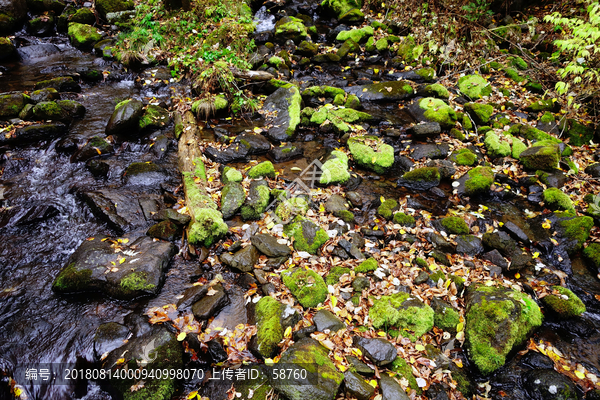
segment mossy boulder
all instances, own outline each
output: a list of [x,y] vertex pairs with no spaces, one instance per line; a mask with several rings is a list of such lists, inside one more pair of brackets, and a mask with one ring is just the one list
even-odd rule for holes
[[318,53],[318,45],[314,43],[304,40],[297,47],[295,51],[295,53],[302,56],[309,57],[313,56]]
[[130,1],[118,0],[95,0],[95,7],[101,17],[105,19],[108,13],[112,13],[130,10],[134,10],[134,2],[129,0]]
[[590,143],[594,136],[594,132],[592,128],[579,123],[575,120],[572,119],[568,121],[570,126],[567,133],[569,138],[569,144],[576,146],[581,146]]
[[310,123],[314,125],[319,125],[322,129],[332,126],[335,131],[343,133],[349,132],[351,128],[349,124],[352,124],[365,121],[369,121],[373,118],[369,114],[352,109],[340,108],[335,108],[328,104],[320,108],[310,117]]
[[324,15],[337,18],[340,23],[356,23],[360,22],[364,19],[364,15],[361,10],[362,4],[362,0],[324,0],[321,4],[321,9]]
[[307,29],[302,20],[294,17],[287,16],[280,19],[275,26],[275,38],[281,41],[294,40],[297,44],[308,36]]
[[484,144],[490,157],[506,157],[511,156],[518,159],[523,151],[527,149],[526,145],[519,139],[505,132],[496,132],[490,129],[485,135]]
[[92,25],[96,22],[96,18],[93,12],[88,8],[83,8],[79,9],[72,14],[69,18],[69,22],[71,22],[83,24]]
[[266,181],[262,180],[254,180],[250,185],[248,197],[245,202],[240,211],[243,220],[259,220],[269,204],[270,196],[270,190]]
[[251,168],[248,172],[248,176],[252,179],[257,179],[267,177],[271,178],[275,178],[276,173],[272,162],[268,161],[265,161],[258,164]]
[[[338,50],[336,54],[337,55],[341,58],[343,58],[349,55],[350,54],[355,54],[360,52],[360,45],[353,40],[351,39],[347,39]],[[369,40],[371,39],[370,37]]]
[[470,150],[465,148],[455,151],[448,159],[458,165],[471,166],[476,163],[477,159],[477,155]]
[[374,32],[372,27],[368,26],[358,29],[354,29],[346,31],[340,31],[336,37],[336,40],[343,42],[347,41],[349,39],[353,40],[356,43],[362,43],[366,42],[368,38],[372,36]]
[[539,307],[527,294],[500,287],[477,286],[468,288],[467,301],[465,334],[468,356],[483,375],[490,374],[505,364],[506,358],[512,351],[525,343],[534,330],[541,325],[543,316]]
[[440,223],[448,233],[461,235],[464,234],[469,234],[470,230],[467,224],[462,217],[446,217],[441,220]]
[[72,45],[77,48],[92,48],[94,44],[101,40],[102,36],[97,29],[91,26],[86,24],[82,24],[74,22],[70,22],[68,26],[68,35]]
[[408,99],[414,96],[415,92],[413,88],[408,81],[390,81],[364,85],[358,85],[345,88],[347,93],[358,97],[362,101],[394,102],[402,100]]
[[228,182],[223,188],[221,192],[221,212],[224,219],[228,219],[234,216],[244,203],[246,198],[246,194],[243,187],[240,183],[236,182]]
[[[456,328],[460,321],[460,315],[456,309],[455,309],[449,304],[437,298],[434,298],[431,303],[432,308],[435,312],[434,317],[434,322],[435,326],[448,332],[454,333],[456,332]],[[433,279],[435,283],[438,280]]]
[[453,128],[457,120],[457,115],[453,108],[443,101],[444,100],[428,97],[430,98],[424,98],[418,101],[418,108],[414,107],[411,109],[416,110],[417,118],[426,120],[430,122],[438,122],[442,128]]
[[284,285],[288,288],[302,306],[306,308],[315,307],[326,300],[328,292],[325,282],[321,276],[307,267],[297,267],[286,270],[281,273],[281,277]]
[[115,109],[108,122],[105,130],[107,135],[116,135],[121,134],[129,136],[136,133],[138,131],[140,119],[144,112],[142,103],[138,100],[133,99],[130,99],[119,102],[115,107]]
[[80,92],[81,88],[77,82],[70,76],[63,77],[59,77],[47,80],[40,81],[36,83],[34,90],[38,90],[48,88],[53,88],[60,92]]
[[355,273],[365,273],[374,272],[378,267],[378,261],[373,258],[369,258],[369,259],[362,261],[359,265],[354,268]]
[[525,106],[525,111],[532,112],[546,112],[548,111],[553,112],[557,112],[561,107],[552,99],[540,99],[530,103],[526,108]]
[[221,177],[221,181],[225,184],[226,184],[230,182],[242,182],[243,178],[243,177],[242,173],[238,170],[234,168],[226,166],[225,166],[222,172]]
[[568,211],[574,215],[575,213],[575,209],[573,203],[568,195],[559,189],[554,187],[546,189],[543,193],[543,198],[546,206],[551,209],[556,210]]
[[356,163],[363,167],[378,173],[384,173],[394,162],[394,151],[393,147],[385,143],[375,136],[360,136],[358,137],[353,137],[348,140],[348,147]]
[[570,289],[559,286],[553,286],[552,289],[558,293],[549,295],[542,298],[542,302],[556,314],[563,318],[570,318],[579,316],[586,311],[586,307],[579,297],[576,296]]
[[277,206],[275,210],[275,214],[279,219],[283,223],[287,223],[292,220],[295,216],[300,215],[305,215],[309,208],[309,204],[305,197],[301,196],[297,196],[287,199],[283,199]]
[[377,212],[377,214],[388,220],[392,219],[393,212],[397,209],[398,205],[397,201],[393,199],[387,199],[378,207]]
[[30,100],[29,96],[21,93],[11,94],[0,95],[0,119],[9,119],[18,117],[21,111]]
[[539,146],[535,145],[522,152],[519,157],[521,162],[526,169],[533,170],[540,170],[549,171],[557,168],[560,157],[560,149],[558,145],[554,144],[550,144],[545,146]]
[[323,97],[332,99],[339,95],[345,96],[345,92],[343,89],[324,85],[325,86],[312,86],[305,89],[302,93],[302,97],[308,100],[312,98],[318,98]]
[[461,92],[470,99],[475,100],[479,99],[485,96],[489,96],[492,92],[492,88],[489,83],[486,79],[479,75],[468,75],[461,77],[458,81],[458,87]]
[[474,168],[467,172],[467,178],[464,183],[464,191],[466,195],[470,195],[483,194],[489,192],[491,186],[494,180],[494,175],[493,171],[490,167],[484,166],[480,166]]
[[336,266],[331,269],[327,275],[326,280],[327,285],[333,285],[338,284],[342,275],[349,274],[350,274],[352,269],[339,266]]
[[374,328],[378,329],[382,328],[389,329],[393,327],[398,329],[401,335],[414,341],[432,329],[434,325],[434,313],[433,309],[415,298],[411,298],[409,294],[401,292],[393,295],[383,296],[377,300],[373,300],[373,305],[369,311],[369,317]]
[[343,184],[347,182],[350,177],[350,174],[348,170],[348,158],[346,154],[338,150],[332,151],[330,156],[321,167],[322,172],[319,183],[323,185],[338,184]]
[[0,37],[0,61],[10,59],[16,57],[17,53],[16,54],[16,49],[10,38],[4,37]]
[[585,259],[589,264],[592,270],[600,272],[600,243],[591,243],[583,250],[583,255]]
[[266,135],[271,140],[276,143],[283,142],[288,142],[293,137],[300,122],[300,118],[302,98],[298,89],[296,86],[279,87],[275,92],[268,96],[264,104],[262,109],[269,113],[265,116],[266,123],[271,126]]
[[464,110],[468,113],[477,125],[487,125],[489,122],[494,110],[493,106],[486,104],[472,103],[468,103],[464,105]]
[[51,120],[67,122],[73,119],[83,117],[85,110],[84,106],[72,100],[61,100],[57,101],[46,101],[37,103],[33,108],[33,113],[35,119],[42,120]]
[[440,184],[441,176],[439,169],[435,167],[423,167],[421,168],[417,168],[404,174],[398,181],[398,185],[416,191],[421,191],[428,190]]
[[416,221],[414,217],[401,212],[396,212],[393,217],[394,224],[398,224],[402,226],[413,227],[416,225]]
[[570,255],[580,250],[587,239],[589,238],[591,229],[594,225],[594,221],[592,217],[586,216],[578,216],[580,217],[568,218],[559,222],[557,230],[562,237],[569,239],[570,243],[567,244],[567,250]]
[[418,92],[421,93],[426,97],[432,97],[441,99],[445,100],[449,99],[449,92],[447,88],[440,84],[434,83],[435,84],[430,84],[424,87],[424,88]]
[[35,103],[46,101],[60,100],[60,96],[59,92],[53,88],[46,88],[44,89],[36,90],[32,92],[30,96],[32,101]]
[[170,121],[170,116],[168,110],[156,105],[148,105],[146,109],[140,118],[139,123],[139,129],[141,130],[150,129],[154,130],[162,128],[166,126]]
[[295,222],[288,225],[284,228],[284,232],[290,237],[294,239],[294,248],[298,251],[304,251],[315,255],[320,248],[329,238],[329,237],[325,230],[316,225],[312,221],[297,217]]
[[257,336],[256,351],[264,358],[272,358],[279,352],[278,344],[283,338],[284,331],[287,327],[295,325],[299,318],[298,312],[290,306],[282,303],[269,296],[265,296],[260,299],[256,305],[255,311],[257,331]]

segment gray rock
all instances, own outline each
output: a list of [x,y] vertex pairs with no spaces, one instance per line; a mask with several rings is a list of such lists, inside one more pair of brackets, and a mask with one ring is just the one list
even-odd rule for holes
[[327,310],[319,310],[313,318],[313,321],[316,326],[317,331],[321,332],[325,332],[326,329],[332,332],[336,332],[341,329],[345,328],[345,324],[338,319],[334,314]]
[[348,210],[348,206],[345,198],[340,195],[335,194],[331,195],[325,204],[325,209],[326,211],[335,215],[339,213],[340,211],[344,211]]
[[295,85],[290,87],[282,87],[278,89],[267,98],[262,109],[269,113],[265,115],[266,124],[271,126],[267,133],[267,137],[271,140],[277,143],[282,142],[288,142],[294,136],[298,122],[292,115],[300,115],[301,103],[301,98],[299,90]]
[[356,277],[352,283],[352,287],[355,292],[359,292],[359,293],[370,287],[370,279],[366,277],[360,276]]
[[243,204],[246,198],[246,194],[243,187],[240,183],[236,182],[229,182],[224,186],[222,190],[221,203],[221,211],[224,219],[229,219],[234,216]]
[[17,49],[18,54],[22,60],[34,60],[32,59],[47,57],[51,55],[60,53],[60,49],[54,44],[47,43],[45,44],[40,44],[21,47]]
[[482,258],[503,269],[504,270],[508,269],[508,263],[506,259],[502,256],[498,250],[494,249],[494,250],[487,252],[482,255]]
[[71,158],[71,162],[84,162],[96,157],[113,153],[114,151],[113,145],[104,138],[97,136],[93,136],[78,150],[73,154]]
[[409,398],[398,382],[392,377],[386,374],[382,374],[379,383],[380,389],[382,396],[382,400],[409,400]]
[[505,222],[504,227],[508,232],[510,235],[526,244],[529,243],[529,238],[525,232],[518,226],[512,222],[509,221]]
[[416,278],[415,278],[413,282],[418,285],[422,284],[428,281],[429,279],[429,274],[425,271],[420,271]]
[[[365,259],[364,255],[359,248],[359,247],[353,244],[347,240],[345,239],[341,239],[338,243],[338,244],[345,252],[351,256],[356,259],[361,260]],[[364,245],[364,238],[363,240],[363,247]]]
[[456,252],[456,246],[448,241],[442,236],[438,234],[434,233],[430,233],[427,235],[427,239],[433,246],[433,247],[444,253],[452,254]]
[[429,137],[433,137],[441,133],[441,126],[436,122],[428,122],[415,125],[411,128],[412,134],[418,137],[425,138]]
[[346,197],[354,207],[359,208],[361,208],[363,204],[363,200],[361,194],[358,193],[353,191],[351,191],[346,193]]
[[204,150],[204,154],[210,159],[215,162],[222,164],[227,164],[232,162],[245,161],[249,153],[249,147],[241,143],[234,143],[222,150],[220,150],[214,147],[208,147]]
[[527,392],[533,400],[545,400],[549,399],[562,400],[575,400],[579,399],[576,388],[572,381],[565,376],[553,370],[546,369],[530,371],[524,375],[524,385]]
[[173,222],[169,220],[165,220],[167,221],[162,221],[150,227],[147,232],[148,236],[168,241],[172,241],[179,237],[180,237],[181,229]]
[[195,285],[190,287],[183,292],[183,297],[178,300],[177,304],[177,308],[181,310],[182,309],[189,307],[204,297],[205,297],[210,285]]
[[271,143],[263,136],[259,134],[248,133],[244,133],[244,134],[237,136],[234,143],[240,143],[249,148],[248,155],[260,155],[265,154],[271,150]]
[[118,104],[107,125],[105,130],[107,135],[117,135],[121,134],[127,136],[131,136],[132,133],[137,133],[139,121],[143,113],[143,104],[139,100],[131,99],[129,100]]
[[96,330],[94,337],[93,347],[94,349],[94,354],[97,360],[114,350],[124,345],[129,337],[131,331],[125,326],[115,322],[108,322],[100,325]]
[[366,364],[361,361],[357,358],[353,356],[347,356],[346,359],[353,369],[360,374],[366,376],[370,376],[374,375],[375,371],[370,367]]
[[348,371],[343,374],[345,378],[344,383],[346,392],[349,396],[357,399],[358,400],[368,400],[373,396],[375,392],[375,388],[366,382],[357,372]]
[[355,346],[362,350],[365,356],[377,366],[379,367],[387,365],[393,362],[397,356],[397,351],[394,345],[385,339],[381,338],[366,338],[355,336],[353,340]]
[[446,144],[417,144],[412,146],[413,150],[411,156],[414,160],[418,160],[426,158],[431,159],[442,159],[447,157],[449,152],[449,146]]
[[455,240],[457,244],[456,250],[458,254],[459,253],[474,256],[483,252],[484,250],[481,239],[473,235],[460,235]]
[[168,220],[172,221],[177,224],[182,226],[186,225],[190,222],[191,218],[189,215],[180,213],[173,209],[169,208],[167,209],[162,209],[152,216],[153,219],[159,221]]
[[303,149],[289,143],[282,146],[273,147],[271,151],[270,150],[269,155],[273,160],[273,162],[278,163],[288,161],[303,155]]
[[431,160],[425,165],[428,167],[435,167],[439,169],[440,175],[442,179],[448,179],[452,177],[456,172],[456,168],[454,164],[450,161],[446,160]]
[[215,315],[224,307],[229,304],[229,298],[223,287],[220,283],[218,283],[210,288],[216,292],[209,295],[211,289],[209,289],[204,297],[192,305],[192,311],[195,317],[201,320],[205,320]]
[[278,243],[276,238],[274,236],[267,234],[256,234],[250,238],[252,244],[261,252],[269,257],[288,257],[291,253],[291,249],[287,246],[283,244]]
[[256,247],[252,245],[250,245],[232,255],[228,253],[224,253],[220,256],[220,260],[225,264],[242,272],[249,272],[253,269],[257,262],[260,255]]

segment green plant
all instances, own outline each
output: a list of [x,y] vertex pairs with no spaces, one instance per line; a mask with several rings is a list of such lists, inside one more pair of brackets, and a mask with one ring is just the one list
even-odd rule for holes
[[493,13],[489,8],[491,2],[488,0],[473,0],[461,8],[467,13],[463,16],[469,21],[472,22],[476,22],[486,15],[492,15]]

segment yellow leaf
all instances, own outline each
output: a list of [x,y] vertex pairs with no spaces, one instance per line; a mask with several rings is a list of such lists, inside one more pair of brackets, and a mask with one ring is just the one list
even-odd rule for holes
[[274,364],[275,363],[273,359],[269,358],[268,358],[266,359],[265,360],[265,365],[269,365],[270,366]]
[[454,360],[453,359],[454,363],[460,368],[463,368],[463,365],[462,360],[458,359]]
[[542,227],[546,229],[550,229],[551,225],[551,221],[548,219],[544,219],[546,220],[542,223]]
[[503,222],[499,221],[498,224],[501,228],[504,224]]
[[375,388],[377,387],[377,381],[375,380],[371,380],[367,383],[370,383],[368,384]]
[[570,367],[566,365],[564,365],[561,367],[565,370],[570,371]]
[[518,272],[515,274],[515,278],[518,279],[521,277],[519,273]]
[[119,264],[121,264],[125,262],[126,258],[124,257],[119,260]]
[[540,254],[539,252],[535,252],[532,257],[534,259],[538,258]]
[[355,356],[359,357],[362,356],[362,351],[360,349],[356,348],[352,348],[352,352]]
[[463,322],[459,322],[456,327],[456,329],[458,332],[462,332],[464,329],[464,324]]
[[21,388],[17,387],[14,388],[14,393],[16,397],[20,397],[23,392]]
[[425,351],[425,347],[423,345],[419,344],[418,343],[415,347],[416,350],[419,351]]
[[380,201],[382,204],[386,201],[385,200],[384,196],[380,196]]
[[292,335],[292,327],[290,326],[288,326],[285,331],[284,333],[284,337],[286,338],[290,338]]
[[384,331],[380,331],[376,334],[378,334],[378,336],[386,336],[386,333]]
[[332,298],[331,296],[331,305],[332,307],[336,307],[337,302],[337,298],[333,296]]
[[179,341],[183,341],[187,335],[185,332],[180,332],[177,337],[178,342]]
[[192,399],[197,396],[198,392],[199,391],[194,391],[190,393],[189,393],[187,397],[188,400],[191,399]]
[[343,364],[336,364],[337,368],[342,372],[344,372],[347,370],[347,366],[346,368]]
[[585,377],[585,374],[583,372],[576,370],[574,372],[577,377],[577,378],[582,379],[586,378]]
[[401,234],[405,234],[406,232],[406,231],[402,229],[398,232]]
[[119,365],[123,364],[125,361],[125,359],[123,358],[121,358],[117,360],[116,364]]

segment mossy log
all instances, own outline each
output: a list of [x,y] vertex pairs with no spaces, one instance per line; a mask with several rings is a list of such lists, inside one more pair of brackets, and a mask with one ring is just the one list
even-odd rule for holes
[[227,233],[228,229],[216,204],[204,187],[207,179],[201,151],[197,137],[197,123],[192,113],[188,111],[182,117],[183,128],[178,147],[178,165],[183,178],[186,205],[191,218],[187,231],[188,243],[193,244],[201,244],[208,247],[214,243]]
[[253,81],[268,81],[275,78],[272,74],[265,71],[254,71],[252,70],[244,71],[233,68],[230,70],[235,78]]

